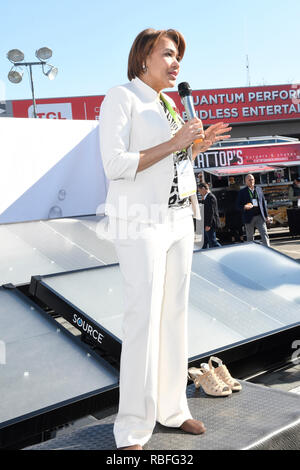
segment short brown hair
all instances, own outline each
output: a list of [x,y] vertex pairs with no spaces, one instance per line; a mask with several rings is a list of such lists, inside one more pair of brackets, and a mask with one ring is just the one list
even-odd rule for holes
[[133,43],[129,54],[128,63],[128,76],[129,80],[140,76],[143,71],[143,65],[146,59],[151,53],[154,47],[161,37],[167,37],[172,40],[173,40],[177,47],[179,56],[178,60],[182,60],[185,50],[186,44],[183,35],[175,29],[161,30],[156,30],[152,28],[148,28],[139,33]]
[[199,184],[199,188],[202,189],[210,190],[209,189],[209,185],[206,183],[202,182]]

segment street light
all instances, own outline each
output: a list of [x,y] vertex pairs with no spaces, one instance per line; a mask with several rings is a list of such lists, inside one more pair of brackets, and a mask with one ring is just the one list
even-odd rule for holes
[[[33,81],[32,70],[32,66],[37,65],[41,65],[43,73],[51,80],[55,78],[58,72],[58,68],[46,62],[50,58],[52,57],[52,50],[47,47],[43,47],[35,51],[36,56],[39,60],[39,62],[24,62],[24,53],[18,49],[13,49],[8,52],[7,55],[8,60],[14,64],[8,74],[8,79],[13,83],[21,83],[23,76],[23,72],[22,67],[24,66],[29,67],[30,75],[30,79],[33,102],[34,118],[37,118],[37,114],[35,98]],[[48,66],[48,70],[45,72],[44,66]]]

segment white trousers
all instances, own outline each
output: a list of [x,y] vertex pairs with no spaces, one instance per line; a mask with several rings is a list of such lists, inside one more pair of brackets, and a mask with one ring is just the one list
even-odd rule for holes
[[[135,444],[143,445],[150,439],[156,420],[167,427],[180,427],[185,420],[192,418],[188,407],[186,394],[188,361],[187,338],[187,310],[194,237],[194,227],[190,208],[170,209],[168,220],[163,224],[139,224],[135,239],[123,236],[116,239],[115,244],[125,288],[125,304],[120,371],[120,389],[119,410],[114,426],[114,434],[117,447],[123,447]],[[128,222],[118,220],[120,227]]]

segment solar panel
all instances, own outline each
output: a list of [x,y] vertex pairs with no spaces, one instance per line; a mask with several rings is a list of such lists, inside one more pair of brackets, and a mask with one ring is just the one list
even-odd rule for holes
[[99,239],[97,235],[97,224],[103,218],[100,216],[86,216],[75,218],[53,219],[12,224],[0,224],[0,256],[1,260],[0,271],[0,285],[11,283],[16,286],[29,283],[32,275],[39,274],[47,274],[100,265],[116,262],[116,255],[112,243],[103,239]]
[[46,408],[57,407],[66,402],[76,402],[82,397],[93,396],[110,387],[117,387],[118,374],[113,367],[94,355],[76,338],[72,334],[67,332],[54,320],[43,312],[24,296],[15,289],[0,288],[0,338],[2,346],[2,362],[0,359],[0,388],[1,392],[0,409],[0,429],[6,427],[11,422],[39,413]]
[[[215,249],[203,250],[193,256],[190,296],[190,311],[193,319],[190,323],[190,329],[193,339],[190,343],[190,353],[194,355],[223,346],[232,342],[252,337],[300,322],[300,305],[299,301],[300,267],[298,263],[271,249],[255,243],[249,243]],[[205,320],[211,334],[201,333],[203,320]]]
[[[188,352],[190,358],[235,343],[300,322],[300,304],[299,299],[300,267],[297,263],[274,250],[255,243],[244,244],[201,251],[194,253],[193,258],[189,303],[189,347]],[[123,294],[122,280],[118,264],[114,265],[42,277],[40,281],[44,289],[51,291],[52,295],[57,296],[59,309],[59,300],[72,307],[72,314],[67,318],[77,327],[82,329],[84,317],[87,322],[92,321],[103,329],[104,335],[111,334],[120,344],[122,340]]]

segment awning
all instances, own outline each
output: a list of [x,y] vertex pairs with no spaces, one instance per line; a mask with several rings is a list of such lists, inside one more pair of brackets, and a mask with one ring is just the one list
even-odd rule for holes
[[279,163],[278,166],[262,165],[245,165],[241,166],[235,165],[236,166],[226,167],[204,168],[200,171],[205,171],[216,176],[220,177],[224,176],[239,175],[251,173],[264,173],[278,170],[278,167],[280,167]]
[[300,160],[295,160],[297,161],[280,162],[275,164],[275,163],[273,164],[277,167],[283,167],[296,166],[300,166]]

